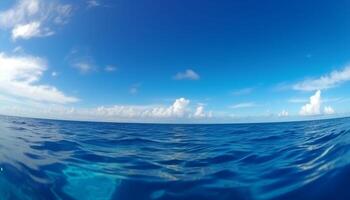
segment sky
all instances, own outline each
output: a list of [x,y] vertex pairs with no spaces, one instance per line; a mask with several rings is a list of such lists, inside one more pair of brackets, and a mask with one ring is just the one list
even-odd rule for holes
[[152,1],[140,0],[136,2],[125,0],[1,0],[0,5],[0,114],[30,117],[76,120],[127,122],[206,123],[260,122],[271,121],[287,121],[348,116],[350,112],[350,23],[349,0],[340,0],[335,2],[303,0],[288,1],[272,0],[224,0],[220,1],[206,0]]

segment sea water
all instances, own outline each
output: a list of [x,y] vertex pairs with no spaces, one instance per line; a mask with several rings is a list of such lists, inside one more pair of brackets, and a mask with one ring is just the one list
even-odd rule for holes
[[301,122],[221,125],[186,125],[107,123],[79,122],[33,119],[1,116],[0,121],[0,199],[8,200],[90,199],[88,200],[131,199],[139,200],[146,199],[164,200],[181,199],[197,200],[202,199],[229,200],[256,199],[350,199],[350,118]]

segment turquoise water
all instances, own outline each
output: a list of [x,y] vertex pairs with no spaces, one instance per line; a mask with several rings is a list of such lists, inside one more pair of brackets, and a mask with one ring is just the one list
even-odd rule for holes
[[0,199],[22,200],[33,199],[86,199],[97,200],[120,199],[282,199],[350,199],[350,191],[348,185],[350,178],[350,118],[304,122],[226,125],[178,125],[132,124],[75,122],[8,117],[2,116],[0,120]]

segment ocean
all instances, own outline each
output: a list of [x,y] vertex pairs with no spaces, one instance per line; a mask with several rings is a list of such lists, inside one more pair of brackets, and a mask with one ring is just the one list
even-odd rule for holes
[[113,200],[141,200],[145,199],[164,200],[186,199],[191,200],[211,199],[215,200],[292,199],[350,199],[349,185],[350,181],[350,118],[299,122],[248,124],[205,125],[138,124],[81,122],[35,119],[0,116],[0,200],[48,200],[52,199]]

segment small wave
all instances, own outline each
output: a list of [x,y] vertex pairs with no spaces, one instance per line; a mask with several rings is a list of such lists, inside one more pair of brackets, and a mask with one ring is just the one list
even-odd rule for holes
[[350,199],[350,192],[347,188],[350,174],[350,118],[303,122],[256,124],[218,125],[177,125],[90,123],[6,117],[0,117],[1,130],[0,139],[0,199],[10,200],[25,199],[149,199],[224,199],[277,199]]

